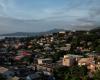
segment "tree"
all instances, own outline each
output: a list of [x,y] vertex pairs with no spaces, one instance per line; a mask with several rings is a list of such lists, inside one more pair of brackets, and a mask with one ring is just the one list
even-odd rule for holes
[[100,80],[100,69],[99,71],[98,69],[94,75],[93,79],[96,80]]
[[100,45],[99,45],[95,48],[96,52],[100,52]]
[[[58,67],[60,68],[55,68],[54,72],[53,73],[56,79],[57,80],[64,80],[64,79],[67,75],[68,74],[69,74],[69,68],[67,67]],[[68,76],[69,76],[70,75],[68,75]]]
[[55,62],[59,60],[61,56],[62,58],[66,53],[66,51],[60,51],[58,52],[57,52],[50,57],[54,60],[52,61]]
[[0,75],[0,80],[6,80],[1,74]]
[[87,67],[85,66],[80,66],[82,67],[76,66],[72,67],[70,69],[70,74],[73,75],[82,77],[83,76],[87,75]]
[[56,68],[54,72],[54,75],[57,80],[78,80],[83,79],[81,80],[86,80],[87,79],[86,75],[87,77],[87,70],[86,66],[78,67],[80,66],[73,66],[71,67],[64,67]]

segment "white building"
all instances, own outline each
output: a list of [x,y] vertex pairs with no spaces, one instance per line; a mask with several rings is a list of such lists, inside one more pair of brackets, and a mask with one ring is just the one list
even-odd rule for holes
[[52,63],[52,59],[48,58],[44,58],[46,59],[40,59],[36,60],[38,61],[38,64],[47,64]]

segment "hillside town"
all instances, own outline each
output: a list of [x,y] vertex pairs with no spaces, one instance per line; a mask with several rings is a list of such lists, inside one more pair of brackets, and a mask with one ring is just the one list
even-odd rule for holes
[[4,39],[0,39],[0,80],[100,80],[100,32],[96,30],[92,30],[90,31],[60,31],[55,33],[47,34],[41,36],[27,37],[17,38],[19,37],[7,37]]

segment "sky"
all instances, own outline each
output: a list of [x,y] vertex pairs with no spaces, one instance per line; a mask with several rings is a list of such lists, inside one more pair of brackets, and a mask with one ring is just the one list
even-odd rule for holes
[[68,29],[90,29],[94,27],[99,25],[100,21],[100,0],[0,0],[0,33],[20,32],[39,32],[48,30],[56,28],[58,28],[63,29],[61,28]]

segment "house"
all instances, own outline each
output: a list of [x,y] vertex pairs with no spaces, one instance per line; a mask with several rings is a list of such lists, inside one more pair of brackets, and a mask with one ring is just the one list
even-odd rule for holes
[[0,53],[5,53],[3,54],[7,53],[7,49],[5,48],[0,48]]
[[29,59],[31,55],[32,57],[31,51],[27,51],[23,50],[22,51],[18,51],[17,56],[16,55],[14,59],[16,60],[14,61],[21,61],[26,64],[27,64],[28,61],[29,63]]
[[44,59],[40,59],[36,60],[38,61],[38,64],[47,64],[52,63],[52,59],[50,58],[46,58]]
[[69,66],[67,67],[72,66],[73,66],[75,62],[75,58],[71,57],[73,56],[64,55],[64,57],[62,63],[63,66]]
[[16,76],[13,77],[8,79],[9,80],[20,80],[20,78]]
[[78,61],[78,65],[82,66],[83,65],[89,65],[93,63],[95,63],[94,58],[82,58]]
[[49,51],[51,51],[53,49],[49,47],[44,47],[44,50]]
[[94,57],[95,56],[91,55],[87,58],[81,58],[78,62],[79,67],[80,66],[84,65],[88,67],[86,68],[91,71],[89,72],[94,72],[98,69],[100,69],[100,63],[95,61],[94,58]]
[[87,52],[87,53],[90,52],[90,49],[85,48],[80,51],[82,52],[84,53]]
[[68,55],[64,55],[63,61],[63,65],[66,66],[71,66],[78,62],[78,60],[80,60],[83,56],[78,55],[66,54]]
[[60,50],[67,51],[67,47],[60,47]]
[[37,70],[41,70],[39,71],[43,70],[42,71],[52,72],[54,67],[52,64],[44,64],[40,65],[36,65]]
[[66,55],[74,58],[75,58],[76,62],[82,58],[84,56],[79,55],[69,54]]
[[17,77],[24,79],[26,78],[26,76],[36,73],[35,72],[33,69],[34,68],[29,68],[22,65],[20,68],[15,68],[14,71]]
[[71,44],[66,44],[67,50],[70,50],[71,48]]
[[4,78],[8,79],[14,77],[15,73],[12,71],[4,67],[0,67],[0,73]]
[[64,31],[60,31],[59,34],[65,34],[67,32]]
[[8,69],[4,67],[0,67],[0,74],[2,74],[6,72],[7,70],[8,72]]
[[100,70],[100,63],[99,61],[96,65],[96,69]]
[[27,75],[25,80],[41,80],[41,77],[39,73],[35,73],[33,74],[29,74],[28,77]]

